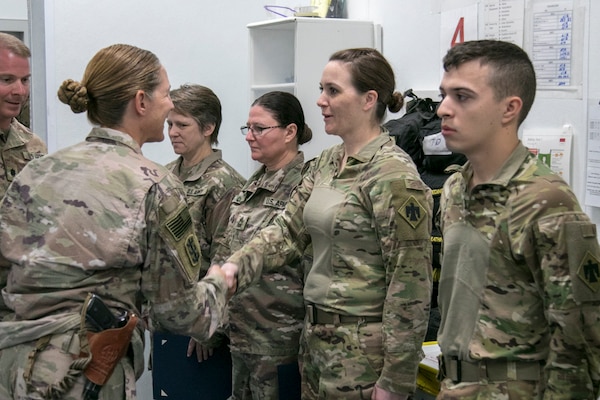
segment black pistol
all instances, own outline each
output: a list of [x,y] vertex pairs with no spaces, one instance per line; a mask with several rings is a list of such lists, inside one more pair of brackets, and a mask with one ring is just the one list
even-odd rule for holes
[[97,294],[92,294],[87,306],[86,313],[86,321],[93,329],[93,331],[98,332],[108,329],[123,327],[127,322],[127,312],[125,311],[121,314],[115,316],[105,304],[101,298]]
[[[87,304],[85,313],[86,323],[92,328],[91,331],[98,332],[108,329],[119,328],[125,326],[128,320],[128,313],[125,311],[118,315],[114,315],[99,296],[93,293]],[[86,380],[83,392],[83,400],[97,400],[99,397],[99,392],[102,386],[87,379]]]

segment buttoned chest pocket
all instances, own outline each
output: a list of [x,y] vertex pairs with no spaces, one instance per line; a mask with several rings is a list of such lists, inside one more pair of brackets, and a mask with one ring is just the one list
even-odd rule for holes
[[246,205],[243,209],[239,209],[233,212],[230,218],[230,227],[235,231],[235,235],[238,240],[242,242],[251,239],[259,230],[272,224],[274,220],[285,208],[287,201],[266,197],[260,206],[253,206]]
[[5,176],[8,181],[12,182],[17,174],[21,171],[28,162],[36,158],[40,158],[44,155],[41,153],[33,153],[25,151],[12,154],[4,155],[3,158],[5,169]]

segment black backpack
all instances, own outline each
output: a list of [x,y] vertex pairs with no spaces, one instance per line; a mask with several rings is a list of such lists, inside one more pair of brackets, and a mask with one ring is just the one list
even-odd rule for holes
[[[388,129],[390,136],[395,138],[396,144],[410,156],[417,167],[423,182],[431,188],[434,202],[433,219],[437,215],[443,186],[448,177],[466,162],[466,157],[461,154],[451,152],[445,148],[445,143],[441,134],[441,120],[435,112],[439,103],[429,98],[420,98],[410,89],[404,93],[404,97],[412,98],[406,105],[406,113],[400,118],[387,121],[383,126]],[[439,325],[439,311],[437,311],[437,304],[438,282],[441,269],[441,256],[442,236],[435,222],[433,225],[431,237],[433,250],[432,261],[434,282],[431,303],[431,317],[426,340],[436,340],[437,329]]]

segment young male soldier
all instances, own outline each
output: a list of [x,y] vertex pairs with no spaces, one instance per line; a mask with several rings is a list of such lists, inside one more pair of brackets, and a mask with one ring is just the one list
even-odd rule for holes
[[444,377],[438,399],[597,399],[600,385],[600,285],[598,274],[600,255],[595,226],[581,209],[575,196],[566,183],[543,164],[520,142],[517,132],[533,102],[536,89],[535,73],[528,55],[518,46],[506,42],[483,40],[463,43],[450,49],[444,59],[444,75],[440,86],[442,100],[437,113],[442,119],[442,131],[449,149],[466,155],[468,163],[445,183],[441,204],[441,225],[444,241],[439,297],[442,319],[438,340],[443,354],[441,370]]
[[30,78],[31,74],[29,60],[31,54],[29,49],[24,43],[14,36],[0,32],[0,170],[0,199],[3,195],[14,177],[30,159],[39,157],[47,153],[46,144],[16,119],[29,96],[30,90]]

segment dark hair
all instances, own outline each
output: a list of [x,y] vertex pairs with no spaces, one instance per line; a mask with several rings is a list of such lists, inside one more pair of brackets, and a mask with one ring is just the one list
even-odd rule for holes
[[143,90],[150,97],[160,83],[160,72],[162,67],[156,55],[149,51],[134,46],[123,44],[116,44],[99,50],[89,62],[84,73],[81,83],[70,79],[64,81],[58,91],[58,96],[60,101],[70,106],[73,112],[78,113],[86,111],[88,119],[91,123],[108,127],[114,127],[120,123],[130,100],[135,96],[138,90]]
[[210,88],[195,84],[184,84],[179,88],[171,91],[170,95],[174,106],[173,111],[193,118],[199,125],[201,131],[209,125],[214,123],[214,130],[211,135],[210,140],[210,144],[218,144],[218,135],[222,120],[222,110],[220,100]]
[[312,131],[305,122],[304,112],[298,99],[291,93],[279,91],[273,91],[264,94],[255,100],[251,106],[260,106],[271,112],[275,120],[282,125],[288,125],[292,123],[296,124],[297,128],[297,136],[298,145],[306,143],[312,139]]
[[448,51],[443,60],[444,71],[448,71],[470,61],[479,60],[480,65],[490,65],[489,84],[498,100],[511,96],[519,96],[522,100],[523,104],[518,123],[522,123],[530,110],[534,100],[536,91],[536,78],[534,68],[528,55],[521,47],[509,42],[494,40],[480,40],[476,41],[469,41],[455,45]]
[[402,94],[395,90],[395,78],[393,70],[389,63],[380,52],[372,48],[352,48],[338,51],[331,55],[329,61],[340,61],[349,64],[353,87],[360,93],[365,93],[370,90],[375,90],[378,95],[378,105],[376,111],[376,116],[380,122],[383,120],[387,108],[392,112],[398,112],[403,107],[404,101]]

